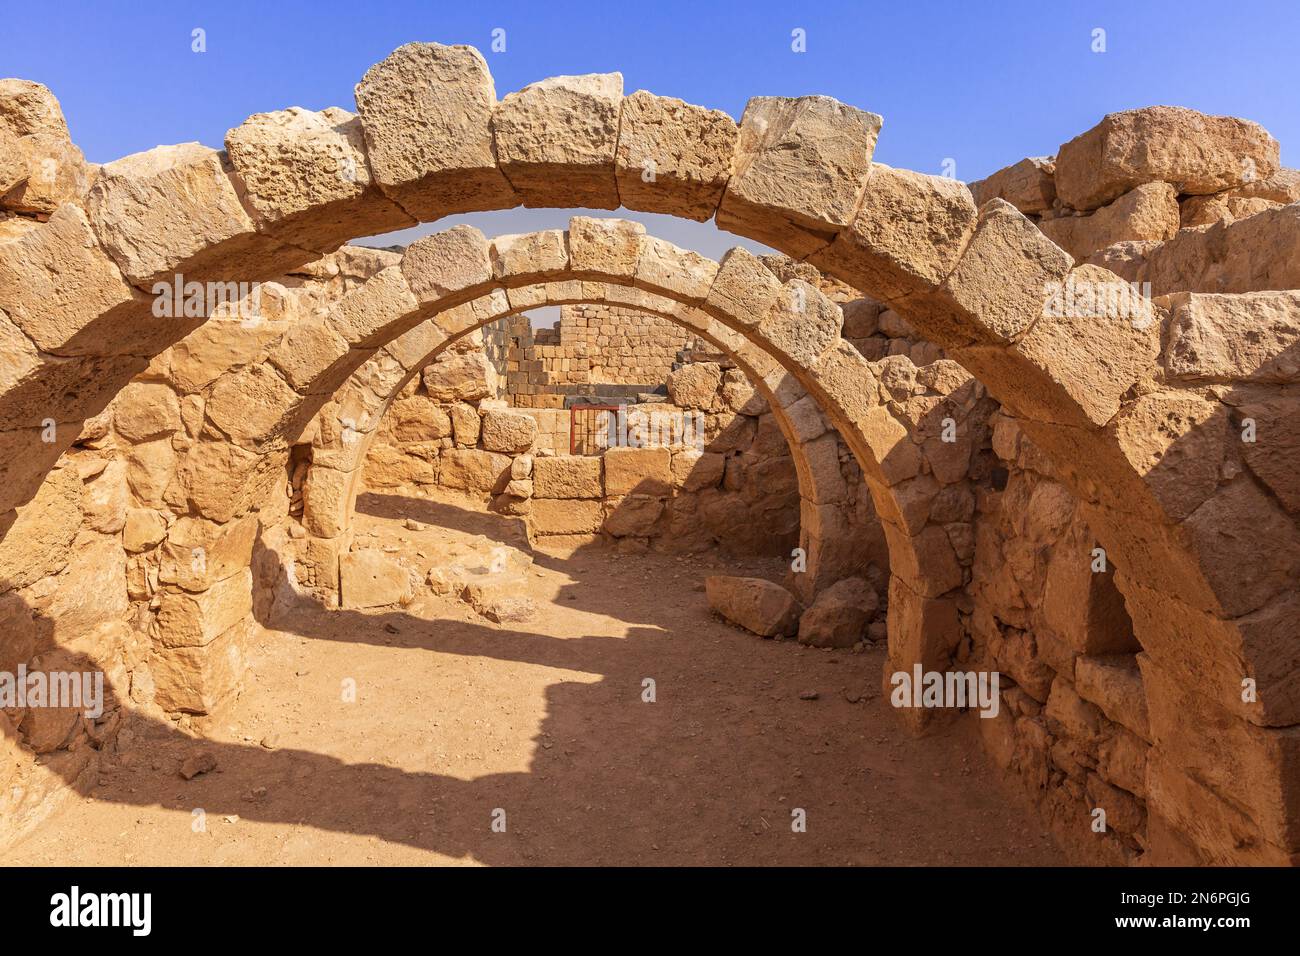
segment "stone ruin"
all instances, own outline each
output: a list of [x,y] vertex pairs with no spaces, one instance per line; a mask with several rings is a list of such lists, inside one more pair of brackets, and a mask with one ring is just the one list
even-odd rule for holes
[[[629,548],[754,547],[733,531],[757,512],[808,560],[786,583],[720,576],[706,583],[714,608],[757,633],[834,646],[884,639],[886,690],[897,673],[998,672],[1002,706],[991,720],[946,709],[899,708],[918,734],[949,720],[974,720],[989,754],[1079,859],[1114,863],[1291,864],[1300,859],[1300,406],[1300,173],[1279,167],[1278,144],[1256,123],[1161,106],[1113,114],[1045,159],[1027,159],[972,185],[871,162],[882,118],[825,97],[756,97],[740,119],[641,90],[625,96],[620,74],[549,78],[498,99],[484,59],[470,47],[404,45],[360,79],[356,109],[259,113],[227,133],[224,152],[182,143],[93,166],[72,143],[55,96],[34,81],[0,80],[0,672],[99,669],[111,694],[94,720],[75,709],[8,706],[0,712],[0,841],[39,826],[66,791],[89,790],[128,710],[212,714],[240,691],[248,639],[287,593],[347,603],[356,495],[366,485],[444,484],[529,521],[532,532]],[[587,384],[563,334],[510,345],[511,317],[557,305],[571,318],[649,316],[720,359],[645,370],[675,404],[713,416],[704,450],[658,446],[571,457],[544,402],[503,404],[504,388]],[[489,239],[468,225],[431,234],[396,252],[344,244],[455,214],[520,206],[642,211],[708,221],[781,252],[764,258],[737,247],[716,262],[652,236],[634,221],[576,216],[566,228]],[[1087,826],[1096,807],[1108,814],[1105,834]]]

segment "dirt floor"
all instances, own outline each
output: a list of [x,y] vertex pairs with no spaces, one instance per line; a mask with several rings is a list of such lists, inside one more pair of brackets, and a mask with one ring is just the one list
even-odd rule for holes
[[[458,599],[422,589],[410,607],[367,611],[297,608],[260,636],[252,650],[246,691],[222,713],[195,723],[133,714],[120,749],[88,798],[73,797],[39,830],[5,854],[5,864],[266,865],[285,864],[802,865],[1055,865],[1066,860],[1026,806],[1008,794],[979,748],[969,721],[925,739],[909,738],[880,691],[883,650],[821,651],[755,637],[710,615],[702,580],[712,571],[780,575],[773,563],[638,555],[592,546],[570,553],[536,553],[517,583],[537,604],[536,616],[522,624],[492,624]],[[454,502],[368,494],[358,514],[359,536],[369,544],[432,557],[454,539],[470,548],[514,546],[520,539],[511,522]],[[178,772],[183,760],[207,752],[216,768],[186,780]],[[791,829],[797,810],[805,811],[806,833]],[[644,701],[646,679],[653,680],[655,702]],[[405,517],[436,527],[407,528]]]

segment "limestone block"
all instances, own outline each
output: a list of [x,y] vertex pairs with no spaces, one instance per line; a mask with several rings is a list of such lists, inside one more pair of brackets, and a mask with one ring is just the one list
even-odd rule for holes
[[603,504],[599,500],[547,499],[534,497],[530,519],[534,532],[541,535],[574,535],[595,533],[599,530],[604,520]]
[[985,179],[970,184],[970,190],[977,206],[982,206],[991,199],[1002,199],[1010,203],[1026,214],[1041,214],[1051,209],[1056,198],[1054,157],[1030,157],[997,171]]
[[621,205],[628,209],[680,216],[701,222],[712,218],[729,179],[738,132],[735,122],[723,112],[688,104],[680,100],[640,90],[623,99],[616,157],[616,174]]
[[671,450],[665,447],[647,448],[615,447],[607,450],[604,455],[605,493],[610,496],[634,494],[667,496],[672,492]]
[[561,455],[534,458],[532,471],[535,498],[558,499],[593,499],[603,497],[602,472],[602,458],[594,456],[578,456]]
[[762,579],[719,575],[711,575],[705,578],[706,596],[711,609],[729,621],[763,637],[790,636],[797,633],[800,607],[793,595],[780,585]]
[[757,97],[750,100],[742,116],[732,175],[717,213],[718,227],[762,242],[799,259],[827,245],[836,233],[852,221],[869,171],[882,118],[820,95],[795,98]]
[[1173,184],[1179,194],[1208,194],[1274,175],[1279,165],[1279,145],[1259,124],[1232,117],[1207,115],[1182,107],[1156,106],[1108,114],[1098,125],[1062,145],[1057,155],[1055,178],[1057,194],[1066,205],[1081,210],[1095,209],[1141,184],[1158,180]]
[[316,253],[281,244],[257,233],[226,170],[222,154],[196,143],[162,146],[103,165],[87,199],[87,211],[97,237],[131,283],[149,289],[157,282],[172,283],[180,273],[188,280],[254,281],[281,275],[316,257]]
[[615,160],[623,86],[622,75],[617,73],[576,76],[558,76],[534,83],[506,96],[496,108],[492,123],[499,167],[527,207],[615,209],[620,205],[615,176]]
[[369,69],[356,88],[356,100],[375,182],[406,210],[423,221],[433,221],[451,213],[510,208],[519,201],[496,165],[491,127],[496,95],[491,73],[481,54],[472,47],[410,42]]
[[975,229],[976,207],[967,188],[956,180],[873,163],[861,204],[852,220],[827,248],[814,254],[808,261],[876,298],[892,299],[937,287],[951,271]]
[[361,122],[351,113],[334,107],[321,112],[294,107],[276,112],[255,114],[227,133],[225,143],[236,184],[259,229],[280,240],[320,252],[330,252],[341,243],[358,236],[377,235],[414,225],[417,221],[384,196],[373,183],[366,157]]

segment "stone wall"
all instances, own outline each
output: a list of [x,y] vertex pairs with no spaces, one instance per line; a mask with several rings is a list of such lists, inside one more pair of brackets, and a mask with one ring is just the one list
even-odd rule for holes
[[[388,410],[366,455],[364,483],[370,489],[434,486],[478,495],[504,513],[525,516],[538,538],[562,535],[568,543],[605,541],[629,548],[684,552],[718,547],[730,553],[788,555],[799,542],[800,500],[796,473],[785,441],[765,403],[739,370],[710,363],[687,366],[668,376],[668,388],[676,402],[632,404],[625,407],[633,441],[654,440],[636,427],[638,417],[672,416],[675,422],[698,411],[701,448],[679,442],[661,447],[613,448],[593,456],[568,456],[568,410],[512,409],[488,397],[486,387],[459,390],[455,405],[440,404],[448,390],[428,385],[440,381],[444,371],[437,362],[427,368],[423,381],[413,380]],[[872,513],[864,490],[865,516]],[[875,573],[883,578],[884,561]]]
[[561,319],[550,329],[533,330],[525,315],[513,320],[509,331],[513,341],[509,357],[507,388],[511,403],[518,407],[563,407],[565,396],[633,397],[661,386],[681,350],[692,345],[696,336],[667,319],[611,304],[568,304],[560,307]]

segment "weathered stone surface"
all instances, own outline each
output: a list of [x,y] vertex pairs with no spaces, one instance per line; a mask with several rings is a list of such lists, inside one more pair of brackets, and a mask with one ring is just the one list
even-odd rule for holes
[[315,254],[273,241],[256,233],[253,222],[243,208],[220,153],[195,143],[161,147],[128,156],[103,166],[87,200],[87,210],[97,236],[130,282],[147,289],[158,283],[171,284],[180,273],[188,280],[253,281],[282,274],[314,258]]
[[407,282],[401,266],[393,265],[383,270],[368,281],[345,296],[335,307],[328,317],[330,324],[349,344],[365,346],[375,345],[392,337],[390,329],[419,309],[419,303]]
[[472,226],[462,225],[421,238],[408,246],[400,267],[412,292],[422,305],[437,303],[443,308],[466,301],[483,291],[483,286],[493,278],[488,243],[482,232]]
[[50,472],[31,501],[19,507],[15,518],[0,541],[0,586],[7,590],[28,586],[47,574],[56,573],[66,566],[80,520],[81,481],[75,468],[63,467]]
[[1001,199],[1010,203],[1025,214],[1041,214],[1051,209],[1056,198],[1054,157],[1030,157],[997,171],[985,179],[968,184],[976,205],[982,206],[991,199]]
[[1141,184],[1161,180],[1174,185],[1180,194],[1208,194],[1274,175],[1278,168],[1279,146],[1260,125],[1233,117],[1211,116],[1180,107],[1156,106],[1108,114],[1098,125],[1063,145],[1057,153],[1055,178],[1057,194],[1066,205],[1081,210],[1095,209]]
[[499,493],[509,481],[511,461],[507,455],[471,448],[456,448],[446,452],[441,456],[440,481],[445,487],[477,493]]
[[605,506],[606,511],[603,528],[608,534],[618,537],[649,535],[665,509],[662,498],[652,495],[632,494],[608,499]]
[[82,152],[68,140],[66,134],[36,133],[15,138],[0,130],[0,186],[0,209],[45,218],[49,216],[65,203],[79,202],[89,189],[96,173],[85,161]]
[[1220,293],[1300,289],[1300,203],[1274,208],[1234,222],[1220,222],[1208,227],[1182,230],[1171,240],[1146,250],[1134,269],[1132,279],[1149,283],[1153,294],[1158,296],[1183,291]]
[[299,405],[301,398],[272,366],[260,364],[247,367],[217,381],[205,406],[206,419],[235,443],[246,448],[259,448],[277,436],[290,411]]
[[621,205],[628,209],[681,216],[701,222],[713,217],[729,178],[738,132],[735,122],[723,112],[688,104],[680,100],[640,90],[623,99],[616,157],[616,174]]
[[1273,493],[1290,515],[1300,514],[1300,420],[1297,416],[1298,401],[1296,395],[1285,395],[1243,404],[1236,410],[1237,436],[1244,434],[1246,420],[1253,424],[1254,441],[1242,442],[1242,453],[1249,468]]
[[568,233],[571,271],[578,276],[588,276],[602,280],[624,278],[630,281],[636,273],[646,229],[643,224],[626,220],[575,216],[570,221]]
[[535,498],[564,499],[603,498],[602,469],[602,458],[593,456],[571,456],[537,457],[533,463],[533,485]]
[[369,69],[356,88],[356,99],[375,182],[406,211],[426,222],[452,213],[507,208],[519,201],[496,165],[491,126],[496,97],[492,76],[482,55],[472,47],[422,43],[406,44]]
[[1175,188],[1165,182],[1154,182],[1141,185],[1088,215],[1060,217],[1041,221],[1038,225],[1044,234],[1078,261],[1086,260],[1092,253],[1120,242],[1131,241],[1163,241],[1173,238],[1180,227],[1180,215]]
[[837,232],[853,220],[869,170],[882,118],[820,95],[795,98],[757,97],[750,100],[742,117],[732,176],[717,213],[718,227],[764,242],[791,256],[803,257],[827,245]]
[[851,577],[839,581],[819,593],[811,606],[799,618],[798,641],[817,647],[849,647],[866,638],[867,628],[879,604],[879,599],[874,589],[863,578]]
[[239,624],[204,646],[186,646],[160,649],[150,659],[150,670],[155,686],[155,703],[166,711],[200,714],[211,713],[237,692],[246,670],[246,624]]
[[218,583],[236,575],[251,564],[254,547],[260,527],[257,515],[246,515],[225,524],[190,516],[180,517],[168,531],[163,545],[158,573],[159,581],[193,592],[206,591]]
[[692,492],[715,486],[723,479],[726,457],[720,454],[695,450],[675,451],[672,457],[671,468],[674,485],[685,492]]
[[0,79],[0,127],[16,137],[39,134],[56,135],[68,139],[68,128],[58,100],[46,86],[29,80],[12,78]]
[[509,410],[496,409],[484,411],[482,418],[481,444],[487,451],[514,454],[526,452],[532,448],[537,436],[537,423],[534,418],[526,414]]
[[565,230],[553,229],[529,233],[500,236],[492,240],[490,253],[495,278],[517,285],[521,276],[542,280],[547,278],[567,276],[569,264],[568,235]]
[[668,394],[673,404],[684,408],[708,411],[712,409],[722,378],[721,368],[715,363],[700,362],[687,364],[671,372],[667,379]]
[[1231,295],[1178,293],[1162,301],[1170,313],[1168,338],[1162,359],[1169,376],[1189,382],[1248,381],[1282,384],[1300,382],[1300,292],[1262,292]]
[[672,485],[671,450],[665,447],[647,448],[615,447],[608,450],[604,455],[605,493],[611,497],[631,494],[654,495],[671,495]]
[[119,435],[133,442],[150,440],[182,430],[179,401],[174,391],[167,384],[135,381],[121,391],[113,405],[113,426]]
[[158,544],[166,537],[167,531],[166,522],[162,514],[151,509],[129,508],[127,512],[123,529],[123,546],[129,553],[136,553],[147,550]]
[[493,395],[496,372],[481,352],[458,353],[444,352],[436,361],[426,366],[422,373],[422,379],[431,399],[440,403],[475,402]]
[[347,341],[321,318],[299,323],[290,328],[269,354],[268,360],[281,374],[289,386],[300,393],[331,393],[361,360],[350,352],[350,347]]
[[155,641],[167,648],[206,646],[227,630],[242,621],[252,613],[252,571],[246,567],[241,571],[215,583],[207,590],[195,592],[167,589],[163,590],[154,633]]
[[951,178],[931,176],[873,163],[862,201],[848,227],[841,231],[830,246],[812,256],[809,261],[877,298],[890,299],[937,287],[951,271],[974,230],[978,212],[965,185]]
[[772,308],[759,324],[756,332],[775,354],[784,356],[802,368],[810,368],[816,364],[819,358],[837,343],[842,322],[840,308],[802,279],[789,282]]
[[711,608],[725,619],[763,637],[794,635],[798,628],[800,606],[793,596],[779,585],[762,579],[719,575],[711,575],[705,578],[706,596]]
[[492,123],[499,166],[526,206],[569,208],[617,209],[620,203],[615,176],[615,160],[623,86],[621,73],[553,77],[530,85],[505,97],[494,112]]
[[12,242],[0,243],[0,301],[8,318],[44,351],[67,355],[116,354],[148,342],[177,339],[196,324],[183,318],[156,320],[149,317],[146,301],[126,283],[116,266],[97,245],[85,214],[78,206],[68,205],[60,208],[43,227],[28,232]]
[[982,208],[977,229],[937,297],[970,319],[954,327],[935,326],[921,330],[945,345],[977,340],[1005,343],[1017,341],[1042,315],[1043,306],[1053,287],[1062,284],[1072,264],[1071,257],[1041,234],[1037,227],[1012,206],[998,199]]
[[1132,655],[1121,655],[1109,657],[1084,656],[1076,658],[1074,672],[1075,688],[1080,696],[1098,706],[1109,719],[1123,726],[1144,740],[1150,741],[1151,734],[1147,712],[1147,700],[1136,658]]
[[413,596],[411,572],[399,558],[375,549],[362,549],[342,555],[339,560],[340,602],[343,608],[360,608],[404,605],[410,602]]
[[550,499],[534,497],[530,519],[531,524],[536,534],[567,535],[590,534],[599,530],[604,520],[603,504],[597,500]]
[[320,113],[296,107],[276,112],[255,114],[226,134],[226,147],[238,189],[260,229],[277,238],[305,248],[326,252],[357,236],[381,234],[416,224],[416,220],[382,195],[373,184],[365,152],[361,122],[352,113],[333,107]]

